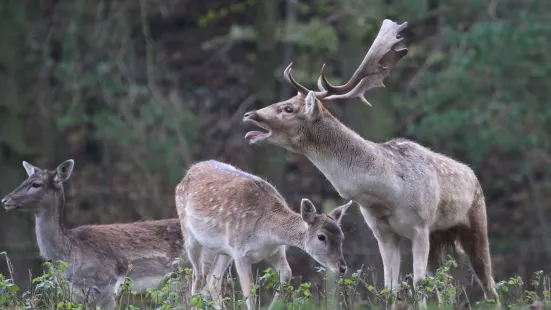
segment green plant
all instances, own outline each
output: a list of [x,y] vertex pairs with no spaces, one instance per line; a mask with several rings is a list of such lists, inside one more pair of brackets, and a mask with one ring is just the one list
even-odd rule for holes
[[[326,299],[336,296],[339,307],[343,309],[380,308],[397,300],[397,296],[402,295],[400,302],[415,306],[421,297],[427,297],[429,309],[453,309],[458,306],[459,296],[464,290],[460,283],[454,279],[451,273],[458,264],[451,258],[439,268],[433,277],[428,277],[414,290],[408,281],[403,282],[395,292],[384,289],[379,289],[373,280],[373,272],[367,269],[361,268],[349,276],[335,279],[334,291],[319,288],[311,282],[305,282],[294,285],[290,283],[280,284],[278,272],[272,268],[265,269],[250,293],[252,298],[257,298],[264,293],[271,297],[274,290],[279,290],[283,297],[274,305],[274,309],[334,309],[333,304]],[[66,262],[46,263],[43,274],[33,279],[30,291],[21,294],[18,286],[9,278],[0,274],[0,308],[5,309],[86,309],[93,305],[93,301],[85,299],[80,303],[74,301],[72,297],[76,292],[71,292],[69,283],[63,278],[63,272],[68,266]],[[131,290],[132,279],[127,276],[121,286],[121,294],[118,300],[118,309],[134,310],[143,309],[167,310],[186,309],[193,306],[202,309],[215,309],[215,304],[208,294],[189,295],[189,286],[193,271],[187,267],[182,259],[178,259],[173,262],[176,271],[165,275],[163,283],[158,289],[150,289],[144,297]],[[526,307],[535,301],[551,307],[551,278],[542,271],[537,271],[529,281],[528,285],[519,277],[512,277],[508,280],[497,282],[497,289],[501,296],[503,305],[510,308]],[[245,309],[245,301],[237,296],[238,289],[235,284],[235,280],[229,274],[227,280],[228,291],[223,301],[225,309]],[[490,301],[479,301],[473,304],[478,309],[484,309],[494,304]],[[325,270],[321,268],[324,277],[331,281]],[[437,293],[440,298],[440,303],[433,298]]]

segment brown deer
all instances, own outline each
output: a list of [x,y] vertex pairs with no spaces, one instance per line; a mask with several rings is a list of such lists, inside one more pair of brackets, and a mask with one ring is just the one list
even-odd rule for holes
[[251,144],[267,142],[304,155],[320,170],[343,198],[355,201],[361,206],[361,213],[377,240],[384,267],[384,282],[386,288],[396,288],[399,278],[400,259],[399,239],[406,238],[412,241],[414,286],[426,276],[429,251],[431,256],[441,253],[445,244],[454,247],[456,239],[466,254],[487,298],[494,299],[499,303],[493,279],[487,232],[486,207],[482,188],[473,170],[466,165],[413,142],[400,138],[381,143],[366,140],[335,118],[323,105],[322,100],[349,99],[358,98],[369,105],[364,96],[367,91],[384,86],[383,81],[389,74],[397,62],[407,54],[407,48],[396,49],[396,45],[403,39],[397,36],[407,26],[407,22],[399,24],[387,19],[383,21],[381,28],[372,45],[358,68],[346,84],[339,86],[331,85],[326,79],[323,66],[318,83],[319,91],[312,91],[297,82],[291,75],[291,63],[285,71],[283,76],[298,92],[296,96],[255,111],[245,113],[243,121],[258,126],[266,131],[249,131],[245,136]]
[[[253,282],[252,264],[266,260],[279,272],[281,283],[287,282],[291,276],[291,270],[286,258],[286,246],[300,247],[319,263],[335,272],[345,273],[347,268],[342,252],[343,233],[339,225],[342,218],[352,201],[337,208],[328,214],[317,214],[315,206],[307,199],[302,200],[299,214],[292,211],[275,187],[263,179],[227,164],[212,160],[192,164],[185,176],[176,188],[175,199],[185,241],[187,252],[195,275],[192,287],[192,296],[202,287],[203,274],[200,266],[202,249],[209,249],[219,254],[208,277],[207,288],[216,302],[218,298],[220,279],[232,261],[234,261],[248,309],[253,309],[253,298],[248,298]],[[276,292],[271,307],[280,296]]]
[[[41,256],[46,260],[64,261],[69,264],[64,273],[74,292],[76,301],[83,302],[85,295],[93,299],[98,306],[105,309],[115,309],[116,297],[120,291],[120,287],[126,275],[134,280],[130,289],[144,294],[149,287],[157,288],[166,273],[173,271],[170,264],[178,257],[186,258],[179,219],[153,220],[125,224],[89,225],[68,229],[62,225],[60,212],[65,202],[64,188],[63,183],[69,179],[74,166],[74,160],[67,160],[52,171],[40,169],[24,161],[23,165],[28,175],[27,179],[17,188],[1,201],[7,211],[22,211],[34,213],[36,221],[36,237]],[[205,252],[204,260],[207,270],[216,256],[208,256],[210,252]],[[131,271],[128,265],[132,265]]]

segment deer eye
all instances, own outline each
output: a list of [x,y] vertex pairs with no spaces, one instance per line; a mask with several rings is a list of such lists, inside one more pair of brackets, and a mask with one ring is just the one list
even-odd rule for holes
[[42,184],[37,182],[34,182],[30,185],[34,188],[38,188],[42,186]]
[[284,110],[285,112],[291,114],[289,113],[293,113],[293,108],[289,106],[285,107]]
[[327,241],[326,240],[326,239],[325,235],[319,235],[317,236],[318,240],[319,240],[323,242]]

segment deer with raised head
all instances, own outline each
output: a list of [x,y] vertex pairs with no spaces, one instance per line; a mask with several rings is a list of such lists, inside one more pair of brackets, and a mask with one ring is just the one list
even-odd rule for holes
[[284,77],[298,92],[296,96],[255,111],[245,113],[243,120],[265,130],[251,131],[244,136],[251,144],[270,143],[304,155],[324,174],[341,197],[357,202],[365,221],[374,233],[383,262],[385,287],[391,289],[396,288],[399,279],[400,257],[399,242],[403,237],[412,241],[414,286],[426,276],[429,255],[435,257],[445,249],[444,245],[455,247],[457,241],[470,260],[471,265],[484,291],[486,299],[493,299],[499,302],[493,278],[487,231],[487,219],[485,201],[481,185],[473,170],[464,164],[406,139],[399,138],[381,143],[366,140],[338,120],[324,107],[322,100],[350,99],[357,98],[370,105],[364,96],[370,90],[384,86],[383,81],[390,73],[397,62],[407,54],[407,48],[395,49],[400,40],[399,33],[407,26],[407,22],[400,24],[385,19],[378,34],[359,67],[346,84],[339,86],[331,85],[326,79],[323,66],[318,81],[318,91],[313,91],[298,83],[291,75],[291,63],[285,70]]
[[[61,210],[65,203],[64,184],[73,172],[74,160],[67,160],[52,171],[40,169],[24,161],[23,165],[29,177],[1,201],[6,211],[18,211],[29,212],[35,215],[36,236],[40,254],[44,259],[56,261],[66,261],[68,265],[64,272],[76,300],[82,302],[86,296],[94,300],[97,305],[104,309],[114,309],[116,305],[116,297],[120,292],[120,286],[124,281],[126,275],[134,280],[130,289],[145,294],[147,287],[156,288],[167,273],[173,271],[170,264],[178,257],[187,259],[179,219],[155,220],[124,224],[88,225],[68,229],[63,226],[61,220]],[[210,252],[205,252],[205,265],[213,262],[215,256],[208,257]]]
[[[276,188],[266,181],[230,165],[212,160],[197,163],[191,166],[183,179],[176,187],[175,200],[188,255],[195,275],[192,287],[192,295],[202,288],[204,276],[200,267],[201,251],[209,249],[218,254],[208,278],[206,287],[215,301],[219,301],[220,279],[232,261],[234,261],[248,309],[253,309],[253,299],[249,296],[253,283],[252,265],[266,259],[280,274],[280,281],[285,284],[290,278],[292,273],[286,258],[286,246],[292,246],[301,248],[322,265],[337,273],[345,273],[347,268],[342,252],[342,245],[344,236],[339,224],[346,211],[353,201],[337,208],[328,214],[317,214],[315,207],[309,199],[302,199],[299,214],[291,210]],[[277,291],[270,308],[280,295]]]

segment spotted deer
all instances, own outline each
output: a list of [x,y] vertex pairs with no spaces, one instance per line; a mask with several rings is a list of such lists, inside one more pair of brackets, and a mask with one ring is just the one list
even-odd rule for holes
[[469,258],[472,268],[484,291],[486,299],[493,299],[499,302],[493,279],[487,232],[487,219],[485,201],[482,188],[473,170],[464,164],[409,140],[398,138],[385,142],[377,143],[365,139],[343,124],[324,107],[322,100],[352,99],[357,97],[370,106],[364,96],[369,91],[384,86],[383,81],[390,73],[397,62],[407,54],[407,48],[396,49],[396,45],[402,40],[398,34],[407,27],[407,22],[399,24],[387,19],[383,21],[381,28],[372,45],[358,68],[346,84],[338,86],[330,84],[325,75],[323,66],[317,84],[319,91],[313,91],[298,83],[291,74],[292,63],[284,70],[284,78],[298,91],[294,97],[245,114],[243,120],[263,129],[263,131],[248,131],[244,137],[252,144],[269,143],[306,156],[326,177],[342,198],[354,200],[361,206],[361,213],[377,240],[384,267],[384,283],[386,288],[396,288],[399,278],[400,259],[399,242],[403,237],[412,241],[414,287],[426,276],[429,257],[437,258],[448,245],[454,248],[459,245]]
[[[61,211],[65,203],[64,184],[73,172],[74,160],[67,160],[52,171],[40,169],[24,161],[23,165],[29,177],[12,192],[2,199],[2,204],[7,211],[16,211],[29,212],[35,215],[36,236],[40,254],[44,259],[56,261],[65,261],[69,266],[63,271],[74,293],[75,300],[83,302],[85,296],[94,300],[96,305],[104,309],[115,309],[117,296],[120,292],[120,287],[126,275],[134,280],[130,289],[144,294],[147,288],[158,286],[165,275],[172,270],[170,265],[178,256],[187,260],[179,219],[153,220],[125,224],[87,225],[69,229],[63,226],[61,220]],[[204,260],[206,266],[214,260],[215,256],[208,256],[210,252],[206,252]]]
[[[228,164],[212,160],[193,164],[175,190],[175,200],[188,255],[195,275],[191,294],[196,294],[203,285],[204,274],[200,267],[202,250],[209,249],[218,254],[207,280],[206,287],[215,301],[220,301],[220,279],[232,261],[234,261],[248,309],[253,309],[253,300],[249,295],[253,282],[252,264],[265,260],[271,264],[280,274],[280,281],[285,284],[290,278],[292,273],[286,258],[286,246],[293,246],[303,249],[318,262],[334,272],[345,273],[347,268],[342,252],[343,233],[339,225],[342,218],[352,201],[335,209],[330,214],[317,214],[315,207],[309,199],[302,199],[299,214],[291,210],[284,199],[274,186],[257,176],[248,173]],[[271,307],[280,295],[276,292]]]

